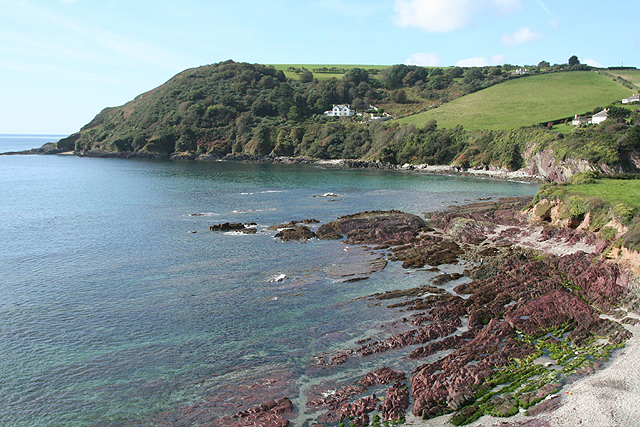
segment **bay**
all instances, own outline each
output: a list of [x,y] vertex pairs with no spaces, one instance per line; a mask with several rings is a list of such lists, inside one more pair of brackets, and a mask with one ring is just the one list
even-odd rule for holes
[[[533,195],[538,188],[536,184],[390,171],[328,170],[312,165],[277,165],[216,162],[82,158],[67,155],[35,156],[0,156],[0,346],[0,426],[152,425],[158,414],[172,412],[206,400],[218,402],[219,415],[232,415],[248,401],[241,398],[244,385],[279,372],[299,393],[290,397],[300,399],[303,390],[331,375],[341,379],[355,378],[371,366],[361,365],[324,373],[309,369],[316,355],[351,346],[359,337],[402,315],[358,298],[369,294],[422,285],[437,273],[404,271],[396,262],[364,281],[346,282],[339,272],[357,267],[369,254],[339,242],[311,241],[305,244],[278,241],[267,226],[314,217],[323,224],[343,215],[374,209],[398,209],[418,215],[486,197]],[[256,222],[260,231],[255,235],[209,232],[208,226],[223,222]],[[55,136],[20,137],[2,135],[0,146],[32,148]],[[296,421],[300,426],[313,417],[302,414]]]

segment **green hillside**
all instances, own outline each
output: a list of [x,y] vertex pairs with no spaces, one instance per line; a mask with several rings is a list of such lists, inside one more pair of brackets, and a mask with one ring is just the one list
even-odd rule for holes
[[508,81],[454,100],[434,109],[398,120],[401,123],[421,125],[434,118],[440,126],[449,128],[460,124],[466,129],[482,129],[489,130],[516,129],[524,126],[556,120],[587,112],[598,106],[604,107],[631,95],[632,91],[607,77],[591,71],[573,71],[532,76]]

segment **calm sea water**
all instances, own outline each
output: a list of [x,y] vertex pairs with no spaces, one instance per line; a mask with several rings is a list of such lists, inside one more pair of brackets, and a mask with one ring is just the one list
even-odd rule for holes
[[[363,281],[347,283],[335,272],[360,262],[364,254],[339,242],[310,241],[306,244],[276,241],[266,226],[313,217],[324,223],[345,214],[374,209],[398,209],[417,214],[480,198],[531,195],[539,188],[532,184],[394,172],[325,170],[315,166],[267,165],[86,158],[59,156],[0,156],[0,426],[80,426],[142,424],[156,414],[211,399],[244,379],[286,369],[300,391],[322,378],[323,373],[309,374],[308,367],[316,354],[350,346],[362,334],[400,315],[382,307],[373,307],[359,296],[422,284],[436,273],[418,272],[408,274],[395,264]],[[43,136],[19,137],[0,135],[0,152],[32,148],[59,138]],[[256,222],[261,232],[249,236],[209,232],[209,225],[226,222]],[[234,401],[220,409],[222,416],[247,408]],[[362,365],[340,375],[357,377],[369,367]],[[317,197],[334,192],[338,198]],[[301,425],[306,421],[302,415],[296,422]]]

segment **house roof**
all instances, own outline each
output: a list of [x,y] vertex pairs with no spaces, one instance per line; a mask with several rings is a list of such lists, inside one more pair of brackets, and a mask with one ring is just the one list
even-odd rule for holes
[[608,117],[608,110],[604,109],[606,110],[603,110],[598,113],[593,115],[593,117]]

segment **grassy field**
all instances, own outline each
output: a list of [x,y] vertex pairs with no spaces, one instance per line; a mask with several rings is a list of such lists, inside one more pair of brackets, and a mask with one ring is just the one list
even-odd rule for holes
[[[348,65],[326,64],[271,64],[278,70],[282,70],[285,74],[287,78],[296,79],[300,78],[298,73],[287,71],[289,67],[301,68],[305,68],[312,72],[316,68],[321,68],[323,67],[330,68],[334,67],[348,69],[356,68],[371,69],[376,69],[380,70],[391,67],[388,65],[353,65],[355,64]],[[328,79],[333,77],[340,78],[344,75],[342,74],[318,73],[314,73],[314,77],[320,79]]]
[[619,180],[602,178],[597,180],[591,184],[581,184],[569,186],[568,189],[571,194],[576,194],[586,198],[591,197],[598,197],[613,205],[624,203],[640,210],[640,180]]
[[609,72],[614,75],[621,77],[637,86],[640,91],[640,70],[610,70]]
[[428,120],[435,119],[441,127],[450,128],[460,124],[466,129],[485,129],[489,130],[512,129],[569,117],[575,114],[583,114],[597,106],[604,107],[631,95],[632,91],[604,76],[588,71],[576,71],[533,76],[512,80],[454,100],[436,109],[400,119],[399,123],[408,123],[421,126]]

